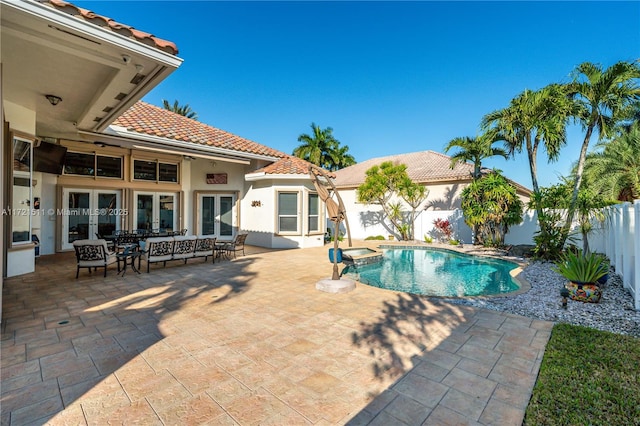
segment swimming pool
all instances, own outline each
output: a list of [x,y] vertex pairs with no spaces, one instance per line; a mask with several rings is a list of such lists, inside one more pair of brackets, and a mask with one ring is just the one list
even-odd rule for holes
[[517,290],[521,287],[512,277],[510,272],[519,266],[517,264],[497,259],[474,256],[451,251],[425,248],[415,249],[383,249],[384,256],[382,262],[360,266],[348,265],[342,273],[363,283],[382,288],[416,294],[434,296],[451,296],[455,297],[505,294]]

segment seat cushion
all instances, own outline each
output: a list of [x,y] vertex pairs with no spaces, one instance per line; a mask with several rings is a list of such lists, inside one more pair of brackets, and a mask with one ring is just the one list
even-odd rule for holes
[[199,236],[198,235],[197,239],[195,251],[195,256],[208,256],[213,255],[214,246],[216,239],[215,237]]
[[173,237],[151,237],[146,240],[146,251],[145,258],[150,261],[154,262],[159,261],[171,260],[173,255],[174,239]]
[[174,236],[174,242],[173,255],[174,259],[182,259],[192,257],[194,256],[197,239],[197,237],[193,236]]

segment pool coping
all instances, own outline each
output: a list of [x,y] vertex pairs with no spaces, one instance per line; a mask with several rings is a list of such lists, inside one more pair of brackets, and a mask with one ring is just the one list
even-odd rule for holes
[[[528,280],[524,277],[523,272],[528,263],[522,259],[513,257],[502,256],[489,252],[487,254],[479,253],[469,253],[464,249],[464,245],[443,247],[431,244],[427,245],[426,244],[404,243],[397,242],[395,243],[388,243],[380,244],[375,248],[367,247],[373,250],[396,249],[410,249],[442,251],[446,251],[464,254],[471,256],[486,257],[511,262],[518,266],[511,270],[510,274],[512,278],[520,288],[507,293],[475,296],[450,296],[428,295],[421,295],[419,296],[430,297],[441,299],[463,299],[478,300],[511,297],[519,295],[527,292],[531,289],[531,285]],[[375,287],[385,290],[392,291],[398,293],[405,293],[396,290],[386,289],[379,287]],[[379,253],[373,253],[365,257],[370,257],[377,256]],[[369,284],[356,280],[358,283],[370,286]]]

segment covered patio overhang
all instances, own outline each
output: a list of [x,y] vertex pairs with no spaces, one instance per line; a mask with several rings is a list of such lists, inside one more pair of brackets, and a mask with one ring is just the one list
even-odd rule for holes
[[[167,47],[152,36],[148,45],[126,34],[126,26],[115,27],[110,20],[67,3],[61,8],[61,2],[35,1],[10,1],[1,0],[1,47],[3,91],[2,96],[7,122],[17,121],[22,110],[31,111],[35,117],[35,136],[42,137],[76,139],[78,130],[102,131],[117,117],[156,86],[182,63],[171,46]],[[55,106],[46,95],[55,96],[59,101]]]

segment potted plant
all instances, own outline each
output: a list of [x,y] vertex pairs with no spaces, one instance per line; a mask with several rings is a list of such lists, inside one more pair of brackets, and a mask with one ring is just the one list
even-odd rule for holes
[[585,254],[581,251],[576,252],[567,251],[553,269],[569,281],[565,286],[569,291],[569,297],[573,300],[595,303],[599,302],[602,294],[598,280],[608,273],[607,261],[602,255],[594,253],[589,253]]

